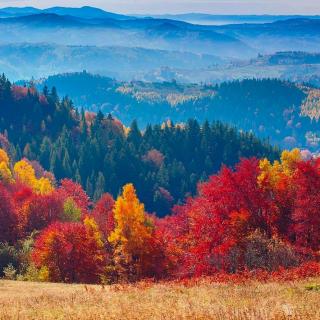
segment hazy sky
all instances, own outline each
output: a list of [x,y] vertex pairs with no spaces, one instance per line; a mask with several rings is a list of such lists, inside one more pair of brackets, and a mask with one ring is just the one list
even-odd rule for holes
[[33,6],[41,8],[53,6],[62,6],[77,7],[87,5],[99,7],[109,11],[125,13],[172,13],[195,12],[201,12],[221,14],[311,14],[320,14],[320,0],[90,0],[14,0],[0,0],[0,7],[11,6]]

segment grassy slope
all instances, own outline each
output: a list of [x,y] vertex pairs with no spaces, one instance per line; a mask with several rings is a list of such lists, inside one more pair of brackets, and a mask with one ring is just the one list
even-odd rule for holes
[[307,284],[320,282],[320,278],[310,280],[287,283],[270,283],[266,284],[254,283],[243,285],[235,285],[209,284],[204,281],[196,285],[187,287],[177,284],[155,284],[140,283],[135,286],[112,286],[106,287],[96,286],[33,283],[27,282],[0,281],[0,319],[140,319],[237,319],[320,319],[320,292],[314,291],[308,291],[304,288]]

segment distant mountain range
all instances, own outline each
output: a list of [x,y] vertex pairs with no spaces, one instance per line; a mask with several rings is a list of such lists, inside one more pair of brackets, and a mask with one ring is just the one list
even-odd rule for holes
[[30,15],[41,14],[48,14],[67,15],[87,19],[107,19],[126,20],[134,18],[129,16],[108,12],[101,9],[88,6],[85,6],[80,8],[58,7],[54,7],[46,9],[40,9],[32,7],[24,7],[20,8],[16,7],[8,7],[0,9],[0,17],[18,17]]
[[182,21],[194,24],[209,25],[218,25],[233,24],[256,23],[271,23],[276,21],[285,20],[296,18],[307,18],[316,19],[320,18],[319,15],[310,16],[296,15],[233,15],[221,15],[198,13],[187,13],[183,14],[168,14],[158,15],[150,14],[146,15],[138,14],[132,16],[139,17],[152,17],[158,19],[166,19]]
[[45,9],[40,9],[32,7],[6,7],[0,9],[0,17],[15,17],[38,14],[45,13],[61,15],[67,15],[87,19],[106,19],[125,20],[139,18],[145,18],[164,19],[182,21],[194,24],[209,25],[239,24],[248,23],[269,23],[281,20],[286,20],[294,18],[320,18],[320,16],[314,15],[315,16],[305,15],[222,15],[198,13],[170,14],[164,14],[160,15],[152,14],[133,14],[127,15],[112,13],[98,8],[87,6],[77,8],[63,7],[53,7]]
[[112,46],[142,47],[152,49],[188,51],[195,53],[201,53],[224,56],[230,56],[249,55],[254,52],[250,47],[234,37],[211,29],[198,26],[179,21],[155,19],[132,19],[122,20],[110,18],[83,18],[67,15],[60,15],[52,13],[41,13],[36,14],[14,17],[0,19],[0,43],[34,42],[54,42],[61,45],[79,45]]
[[[262,17],[258,16],[252,17],[251,21],[259,21],[259,23],[247,23],[215,26],[211,25],[197,25],[172,19],[156,18],[149,17],[143,18],[115,14],[91,7],[73,8],[57,7],[41,10],[30,7],[24,8],[0,8],[0,43],[30,42],[34,43],[45,42],[52,42],[62,45],[118,46],[135,47],[141,47],[152,49],[183,51],[219,56],[225,58],[246,58],[253,57],[260,53],[272,53],[276,51],[300,50],[303,46],[304,51],[320,51],[320,19],[305,17],[295,17],[286,20],[282,20],[289,17],[281,16],[279,21],[260,24]],[[236,16],[239,22],[249,16]],[[272,21],[275,17],[266,19]]]
[[[307,60],[301,63],[296,53],[303,49],[305,54],[320,52],[320,20],[318,16],[311,17],[301,16],[222,16],[198,14],[172,15],[147,17],[122,15],[87,6],[80,8],[55,7],[41,10],[33,7],[17,8],[11,7],[0,9],[0,72],[4,72],[13,80],[32,77],[39,78],[53,74],[86,70],[95,73],[124,80],[169,81],[175,79],[179,82],[219,82],[236,79],[269,77],[287,79],[299,82],[304,81],[319,85],[320,63]],[[204,21],[208,19],[212,22],[222,19],[224,23],[206,25],[190,23],[191,19]],[[274,56],[276,52],[295,52],[295,58],[288,59]],[[266,58],[280,59],[277,63],[272,63]],[[230,22],[237,24],[224,24]]]

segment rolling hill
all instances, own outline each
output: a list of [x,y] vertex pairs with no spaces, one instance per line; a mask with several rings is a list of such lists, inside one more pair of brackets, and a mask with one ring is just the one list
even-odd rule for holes
[[319,40],[320,38],[320,19],[302,18],[293,18],[286,20],[282,20],[269,23],[260,24],[255,23],[251,24],[240,24],[220,26],[212,26],[212,29],[218,32],[235,37],[254,48],[259,48],[260,52],[269,53],[273,53],[277,51],[298,51],[302,49],[305,51],[315,52],[320,50]]
[[19,17],[24,16],[44,13],[62,15],[67,15],[87,19],[120,19],[118,20],[132,19],[132,17],[124,15],[108,12],[98,8],[87,6],[74,8],[70,7],[52,7],[45,9],[40,9],[32,7],[5,7],[0,9],[0,17]]
[[[251,133],[240,132],[236,128],[217,122],[206,122],[201,124],[195,119],[189,119],[184,125],[174,126],[169,123],[165,126],[151,121],[145,134],[138,127],[137,121],[130,124],[130,131],[117,119],[111,115],[76,110],[72,101],[67,98],[60,98],[55,88],[38,91],[33,87],[28,88],[11,84],[5,77],[0,76],[0,145],[8,151],[13,159],[26,158],[39,161],[44,168],[53,172],[57,180],[69,177],[82,184],[90,196],[97,201],[105,190],[115,197],[126,183],[134,183],[141,198],[149,212],[156,212],[159,216],[167,214],[171,206],[184,200],[187,194],[195,194],[197,183],[220,169],[222,163],[232,166],[236,164],[241,157],[267,157],[272,160],[279,157],[279,149],[270,145],[267,141],[260,140]],[[151,119],[150,112],[157,114],[161,111],[155,109],[161,107],[164,114],[167,110],[165,104],[158,104],[151,108],[143,110],[129,102],[137,100],[129,96],[124,98],[128,101],[118,99],[123,94],[119,91],[114,92],[113,87],[118,84],[110,79],[95,80],[91,75],[90,82],[81,82],[82,78],[90,79],[84,74],[68,79],[85,93],[88,88],[93,95],[94,85],[98,83],[105,88],[110,87],[108,96],[116,98],[119,104],[119,113],[128,122],[130,116],[135,116],[134,111],[147,113],[149,117],[144,120]],[[189,92],[195,89],[189,88]],[[170,86],[166,89],[170,91]],[[201,128],[205,128],[205,133]]]
[[224,56],[232,56],[247,55],[253,52],[250,47],[234,37],[217,32],[213,30],[202,29],[190,24],[178,21],[159,19],[140,19],[118,20],[109,18],[105,19],[86,19],[68,15],[59,15],[52,13],[42,13],[31,15],[7,18],[0,18],[0,39],[2,44],[24,42],[34,43],[39,42],[53,42],[57,44],[70,45],[120,46],[133,47],[142,47],[152,49],[156,49],[176,51],[176,50]]
[[186,22],[194,24],[207,25],[223,25],[232,24],[255,23],[271,23],[277,21],[283,20],[287,20],[293,18],[310,18],[315,19],[320,17],[316,15],[312,16],[306,16],[298,15],[294,16],[290,15],[221,15],[198,13],[186,13],[182,14],[171,14],[157,15],[153,14],[145,15],[136,15],[134,16],[141,17],[147,16],[159,19],[166,19],[177,20]]
[[271,142],[287,148],[295,147],[306,148],[317,150],[319,146],[318,138],[319,132],[317,121],[319,114],[317,109],[320,104],[318,97],[319,90],[285,81],[266,79],[258,80],[254,79],[221,83],[220,85],[199,85],[191,84],[187,85],[174,82],[153,83],[137,82],[121,82],[108,78],[85,73],[65,74],[53,76],[36,83],[39,88],[57,86],[62,95],[68,95],[74,102],[77,107],[93,111],[101,110],[106,114],[110,113],[128,125],[133,119],[137,119],[140,126],[144,127],[149,123],[159,123],[170,119],[175,123],[183,122],[190,118],[201,120],[218,120],[234,125],[243,130],[253,132],[261,138],[269,138]]
[[47,43],[27,44],[29,43],[14,44],[0,45],[0,69],[13,80],[48,77],[47,76],[58,73],[75,72],[85,70],[107,76],[129,81],[133,79],[143,79],[144,75],[166,66],[188,70],[200,68],[206,68],[211,65],[224,63],[221,58],[211,55],[189,53],[191,52],[170,51],[155,49],[149,49],[134,47],[122,47],[118,46],[104,47],[90,46],[68,45],[58,45]]
[[[110,45],[137,46],[156,49],[180,50],[217,55],[228,57],[252,57],[259,53],[272,53],[276,51],[293,51],[299,50],[303,47],[306,51],[314,51],[319,50],[320,20],[318,16],[221,16],[194,14],[140,17],[121,15],[86,6],[79,8],[55,7],[42,10],[30,7],[20,8],[6,8],[0,9],[0,38],[2,42],[20,42],[24,39],[30,42],[46,42],[51,39],[60,44],[97,45],[97,46]],[[220,18],[233,23],[224,25],[201,25],[185,22],[191,19],[217,19]]]
[[2,9],[2,18],[0,18],[0,45],[25,42],[30,43],[50,43],[60,45],[97,46],[97,47],[108,46],[142,47],[148,49],[152,49],[172,51],[184,51],[199,54],[206,54],[220,57],[224,59],[247,59],[256,57],[258,53],[267,54],[272,54],[277,51],[298,51],[303,47],[305,51],[313,52],[320,51],[320,19],[302,17],[265,23],[248,23],[217,26],[197,25],[176,20],[160,18],[134,18],[110,13],[89,7],[77,8],[64,8],[58,7],[35,12],[32,8],[21,8],[16,10],[17,15],[12,7],[9,11],[9,17],[3,17],[6,9]]
[[30,15],[41,13],[42,11],[43,10],[32,7],[21,7],[23,8],[15,7],[6,7],[0,9],[0,17],[16,17]]
[[84,6],[80,8],[60,7],[53,7],[46,9],[42,10],[42,12],[60,15],[66,15],[87,19],[105,19],[124,20],[133,19],[135,18],[125,15],[117,14],[115,13],[107,12],[101,9],[88,6]]

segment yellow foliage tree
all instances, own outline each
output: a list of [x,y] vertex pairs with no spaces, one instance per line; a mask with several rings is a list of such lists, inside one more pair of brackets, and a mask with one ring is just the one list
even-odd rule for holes
[[103,249],[104,244],[101,231],[100,231],[98,226],[96,222],[93,217],[88,217],[88,216],[84,219],[84,223],[88,237],[89,238],[95,241],[98,247],[102,249]]
[[9,158],[7,154],[4,150],[0,148],[0,163],[4,162],[8,167],[9,164]]
[[10,182],[13,180],[11,171],[9,167],[9,162],[10,160],[7,154],[4,150],[0,148],[0,180],[4,181],[5,182]]
[[291,151],[286,150],[282,152],[281,157],[281,161],[283,173],[287,176],[290,177],[292,176],[295,170],[296,166],[297,163],[302,160],[302,158],[300,150],[297,148],[296,148]]
[[259,165],[260,170],[260,174],[258,177],[258,183],[261,185],[267,182],[268,185],[272,188],[274,188],[278,183],[281,176],[282,168],[280,162],[276,160],[272,165],[269,160],[265,158],[265,159],[260,160]]
[[1,180],[8,183],[8,182],[12,182],[13,180],[11,171],[6,162],[2,161],[4,162],[0,162],[0,180]]
[[89,254],[91,254],[91,259],[92,259],[97,271],[97,277],[103,280],[106,269],[106,256],[104,248],[104,243],[102,234],[96,222],[93,217],[89,217],[87,216],[84,220],[84,224],[86,231],[87,238],[86,242],[89,250]]
[[260,170],[260,174],[258,177],[258,183],[261,185],[269,186],[272,190],[278,186],[279,182],[283,180],[283,178],[291,178],[295,171],[296,164],[302,159],[300,150],[296,148],[291,151],[286,150],[282,152],[280,162],[276,160],[272,165],[269,160],[265,158],[265,159],[260,160],[259,165]]
[[39,194],[44,195],[52,193],[54,191],[54,187],[52,185],[49,179],[47,178],[41,177],[40,179],[36,181],[35,186],[35,191]]
[[25,160],[22,160],[14,164],[14,173],[17,180],[33,189],[36,193],[44,195],[47,194],[51,193],[54,189],[49,179],[47,178],[42,177],[39,179],[36,178],[35,171],[31,164],[29,163]]
[[34,168],[28,162],[24,160],[21,160],[14,164],[14,172],[16,179],[20,181],[22,183],[34,189],[36,185],[37,181],[35,174]]
[[107,240],[114,246],[114,261],[116,270],[119,276],[124,280],[135,280],[143,274],[143,270],[146,265],[146,259],[151,250],[149,245],[153,228],[145,213],[144,206],[137,197],[133,184],[126,184],[123,188],[123,193],[116,199],[114,210],[115,228]]

